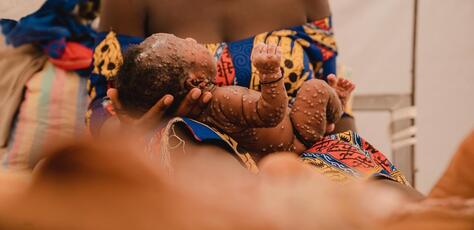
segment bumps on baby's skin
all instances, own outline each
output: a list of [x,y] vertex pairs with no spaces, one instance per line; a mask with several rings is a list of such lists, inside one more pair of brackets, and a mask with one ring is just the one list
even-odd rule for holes
[[[215,76],[216,66],[213,58],[205,47],[189,39],[182,39],[170,34],[159,33],[151,35],[138,45],[133,45],[126,49],[124,58],[127,59],[121,67],[117,77],[116,85],[119,92],[119,99],[122,103],[126,111],[135,117],[139,117],[145,113],[160,99],[166,94],[170,94],[174,97],[173,104],[165,111],[169,114],[173,114],[191,89],[197,87],[203,90],[211,89],[213,86],[211,79]],[[111,64],[104,68],[115,68]]]
[[[339,100],[330,100],[331,96],[336,98],[336,94],[332,95],[328,92],[332,92],[330,86],[321,80],[313,79],[304,83],[296,98],[290,115],[295,128],[306,143],[313,143],[321,139],[324,135],[326,131],[326,127],[327,123],[326,118],[327,107],[337,106],[341,107]],[[319,103],[315,103],[316,100]],[[329,104],[334,103],[336,104]]]
[[281,53],[280,48],[274,45],[268,45],[263,43],[259,43],[255,45],[252,51],[252,63],[256,68],[260,74],[261,81],[265,82],[265,74],[271,75],[277,73],[281,73],[280,67],[281,57]]

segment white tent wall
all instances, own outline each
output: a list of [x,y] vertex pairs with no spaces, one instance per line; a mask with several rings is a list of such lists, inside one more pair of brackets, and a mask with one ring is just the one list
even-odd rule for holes
[[[418,128],[415,161],[417,171],[416,178],[416,187],[423,192],[428,192],[444,169],[460,141],[474,126],[474,82],[474,25],[474,0],[418,0],[418,16],[416,58],[416,76],[415,101],[418,113],[416,124]],[[413,41],[414,0],[330,0],[340,53],[339,62],[345,66],[350,67],[349,71],[358,88],[356,92],[356,96],[408,95],[412,93],[411,77]],[[360,133],[391,158],[390,135],[390,113],[386,111],[355,111]],[[1,0],[0,5],[0,18],[18,19],[38,8],[45,0]]]
[[411,94],[411,66],[413,23],[413,0],[330,0],[335,28],[336,37],[340,53],[338,62],[351,68],[353,77],[357,84],[356,94],[372,95],[389,94]]
[[[414,163],[416,169],[415,186],[424,193],[428,193],[447,165],[458,144],[467,133],[474,128],[474,34],[474,1],[470,0],[418,0],[416,53],[415,66],[415,103],[417,110],[416,124],[417,128]],[[353,79],[358,87],[356,95],[369,95],[375,97],[386,94],[403,95],[412,93],[411,79],[414,15],[414,0],[330,0],[334,19],[335,30],[340,52],[339,63],[350,67]],[[360,133],[391,157],[390,146],[390,119],[389,112],[377,111],[356,111],[357,124]]]
[[416,184],[417,188],[424,192],[429,191],[444,170],[461,140],[474,128],[474,0],[419,0],[419,15],[416,68],[416,105],[418,109],[417,125],[419,129],[417,136],[418,142],[416,146],[415,162],[418,170]]
[[[379,98],[384,95],[393,95],[397,97],[403,95],[410,98],[412,77],[411,78],[414,8],[414,0],[330,0],[332,11],[336,38],[339,50],[338,65],[343,65],[357,86],[355,96],[367,96],[375,98]],[[387,110],[360,110],[356,107],[354,113],[356,119],[358,130],[368,141],[372,143],[380,150],[385,153],[390,160],[394,160],[390,144],[390,129],[391,113]],[[406,175],[413,169],[410,164],[403,166]],[[384,104],[383,101],[376,104]]]

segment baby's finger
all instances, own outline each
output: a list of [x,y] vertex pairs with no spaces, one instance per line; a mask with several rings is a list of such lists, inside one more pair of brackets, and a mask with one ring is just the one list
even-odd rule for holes
[[264,50],[266,45],[263,43],[261,42],[256,45],[256,50],[258,54],[262,54],[266,52]]
[[276,46],[272,44],[271,43],[268,47],[267,51],[266,49],[267,53],[267,54],[271,54],[272,55],[276,53]]
[[264,43],[259,43],[257,44],[253,47],[251,55],[251,58],[253,61],[256,56],[260,56],[261,55],[261,51],[262,47],[261,45]]

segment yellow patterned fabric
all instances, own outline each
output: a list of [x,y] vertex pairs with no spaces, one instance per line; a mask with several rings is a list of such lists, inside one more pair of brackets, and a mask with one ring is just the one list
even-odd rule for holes
[[116,75],[119,69],[123,62],[123,59],[121,47],[119,41],[118,41],[114,32],[110,32],[105,39],[100,42],[96,47],[94,53],[94,65],[93,74],[99,74],[106,77],[108,81],[109,80]]
[[[281,61],[281,68],[289,98],[290,105],[304,81],[314,78],[326,79],[329,74],[336,73],[336,60],[337,50],[334,39],[330,17],[285,29],[272,31],[236,41],[211,44],[205,44],[211,55],[216,59],[217,71],[214,81],[218,86],[229,85],[237,85],[260,91],[260,81],[256,69],[251,63],[251,55],[254,45],[260,42],[276,44],[281,47],[283,57]],[[94,66],[90,81],[91,87],[89,91],[93,98],[90,108],[90,130],[95,133],[111,113],[107,110],[108,106],[106,92],[108,88],[113,87],[114,77],[123,61],[122,52],[130,45],[140,43],[144,38],[119,35],[111,32],[107,34],[98,33],[94,58]]]

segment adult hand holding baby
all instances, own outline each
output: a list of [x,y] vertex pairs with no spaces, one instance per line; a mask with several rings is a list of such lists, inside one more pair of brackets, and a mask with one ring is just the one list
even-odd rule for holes
[[[114,88],[110,88],[107,92],[108,97],[110,98],[115,112],[121,128],[133,129],[137,129],[140,131],[145,131],[148,129],[155,127],[163,121],[163,117],[166,111],[173,102],[174,98],[172,95],[166,95],[156,102],[144,115],[137,119],[130,116],[125,113],[121,104],[118,98],[118,91]],[[188,116],[191,114],[197,114],[201,113],[204,107],[209,103],[212,98],[212,92],[203,92],[198,88],[193,88],[187,95],[178,108],[174,116]]]

